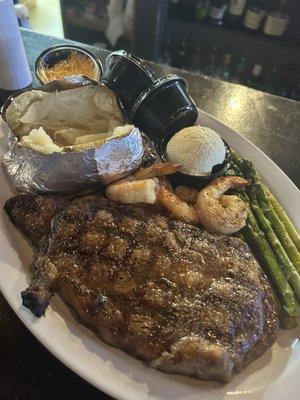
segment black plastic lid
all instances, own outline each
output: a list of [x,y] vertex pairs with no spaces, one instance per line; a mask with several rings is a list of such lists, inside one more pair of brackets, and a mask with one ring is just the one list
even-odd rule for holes
[[139,58],[128,52],[124,50],[119,50],[109,54],[106,59],[106,65],[108,64],[111,58],[115,57],[119,57],[125,59],[130,62],[134,63],[137,67],[143,70],[144,73],[148,75],[151,80],[155,80],[156,76],[152,70]]
[[159,78],[156,80],[154,86],[145,91],[140,94],[136,100],[129,117],[131,121],[133,119],[135,114],[141,105],[142,105],[146,98],[149,99],[153,94],[154,96],[155,92],[163,86],[167,86],[172,84],[175,82],[180,82],[183,84],[184,88],[187,88],[187,83],[185,79],[177,75],[167,75],[167,76]]

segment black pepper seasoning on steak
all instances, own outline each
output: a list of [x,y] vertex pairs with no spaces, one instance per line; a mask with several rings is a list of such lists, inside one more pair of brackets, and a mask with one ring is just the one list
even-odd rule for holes
[[[29,201],[28,196],[18,196],[7,203],[6,210],[14,223],[36,242],[44,236],[43,252],[37,256],[33,263],[33,279],[31,285],[22,293],[23,304],[38,316],[43,314],[53,293],[57,291],[77,312],[82,321],[98,330],[103,340],[149,363],[154,367],[172,373],[178,373],[208,380],[229,381],[234,373],[239,371],[269,348],[275,340],[278,328],[277,307],[268,281],[246,244],[237,238],[210,234],[194,226],[180,222],[155,207],[141,207],[118,204],[99,196],[86,196],[64,202],[59,196],[42,196],[33,198],[33,203],[39,199],[40,208],[26,208]],[[49,201],[52,206],[48,223],[43,202],[48,209]],[[39,229],[35,229],[35,219],[44,218]],[[17,211],[23,207],[23,213]]]

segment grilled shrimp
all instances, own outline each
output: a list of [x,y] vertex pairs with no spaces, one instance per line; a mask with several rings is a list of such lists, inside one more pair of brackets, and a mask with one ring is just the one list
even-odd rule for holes
[[160,177],[159,178],[159,183],[161,187],[161,185],[163,186],[169,190],[170,192],[174,193],[174,189],[172,185],[172,184],[168,178],[164,176]]
[[198,192],[196,189],[191,188],[181,185],[180,185],[176,187],[175,192],[178,197],[182,200],[194,205],[195,204],[197,200]]
[[160,164],[155,164],[147,168],[143,168],[139,170],[132,175],[110,184],[106,189],[106,195],[109,199],[123,203],[145,203],[154,204],[156,200],[159,187],[159,182],[156,176],[160,176],[165,185],[169,184],[164,176],[171,174],[177,171],[182,167],[178,164],[168,163],[158,163]]
[[156,177],[169,175],[179,171],[181,169],[181,165],[180,164],[170,163],[156,163],[158,164],[154,164],[149,167],[140,169],[134,173],[134,177],[137,179],[146,179]]
[[240,230],[246,225],[246,221],[249,208],[249,204],[240,199],[238,196],[232,195],[222,195],[231,188],[241,188],[249,184],[249,181],[243,178],[236,176],[227,176],[218,178],[201,190],[197,197],[196,208],[201,222],[205,228],[210,232],[227,234],[231,234]]
[[166,185],[162,184],[159,186],[159,190],[157,194],[157,198],[158,202],[164,206],[176,219],[195,225],[199,225],[199,218],[196,209],[192,206],[183,201],[175,194],[166,186]]
[[150,179],[134,180],[130,177],[122,179],[109,185],[106,189],[106,195],[109,199],[123,203],[127,204],[140,203],[146,203],[153,204],[155,203],[158,190],[159,186],[159,182],[157,178]]

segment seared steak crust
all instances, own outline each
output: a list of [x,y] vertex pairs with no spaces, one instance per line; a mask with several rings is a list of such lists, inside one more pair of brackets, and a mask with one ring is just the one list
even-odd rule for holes
[[[39,316],[43,313],[53,292],[58,290],[66,301],[76,310],[82,321],[96,328],[105,341],[151,363],[153,367],[170,372],[175,372],[203,379],[229,381],[234,373],[259,356],[274,342],[278,327],[277,309],[270,285],[246,244],[235,238],[210,234],[196,227],[175,220],[154,207],[141,207],[117,204],[99,196],[85,196],[70,202],[52,221],[47,247],[33,262],[33,282],[23,294],[23,303]],[[14,217],[14,222],[24,230],[23,224]],[[5,207],[11,216],[14,207]],[[48,196],[42,196],[45,201],[49,201]]]
[[56,195],[20,195],[11,198],[6,203],[4,208],[11,220],[29,239],[33,244],[37,247],[44,236],[49,234],[52,218],[60,211],[65,208],[70,201],[67,197]]

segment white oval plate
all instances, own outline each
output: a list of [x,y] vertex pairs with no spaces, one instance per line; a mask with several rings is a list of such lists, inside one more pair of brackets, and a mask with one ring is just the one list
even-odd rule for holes
[[[28,267],[32,259],[32,250],[24,238],[12,225],[3,211],[3,205],[12,193],[2,170],[0,180],[1,187],[0,196],[1,215],[0,220],[0,288],[3,294],[17,315],[38,340],[61,361],[80,376],[93,385],[114,397],[123,400],[217,400],[221,399],[250,400],[281,400],[285,398],[292,400],[299,399],[300,387],[299,373],[300,367],[300,328],[290,331],[281,331],[277,341],[273,347],[241,373],[235,376],[232,382],[226,385],[203,382],[180,376],[167,374],[151,369],[139,361],[117,349],[109,346],[100,341],[93,332],[76,322],[66,305],[55,295],[45,317],[35,318],[30,311],[22,306],[20,293],[28,285],[30,277]],[[243,155],[253,160],[268,185],[277,196],[300,231],[300,192],[284,173],[262,152],[250,142],[206,113],[199,111],[199,122],[216,130],[229,144]],[[0,122],[0,155],[2,159],[6,146],[5,134],[6,128],[5,124]]]

